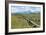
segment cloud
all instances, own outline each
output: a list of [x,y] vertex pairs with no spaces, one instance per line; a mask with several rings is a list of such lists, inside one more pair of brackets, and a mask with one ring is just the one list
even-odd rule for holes
[[28,6],[13,6],[11,7],[12,13],[23,12],[29,11],[32,12],[36,12],[37,11],[38,12],[42,9],[40,7],[36,7]]

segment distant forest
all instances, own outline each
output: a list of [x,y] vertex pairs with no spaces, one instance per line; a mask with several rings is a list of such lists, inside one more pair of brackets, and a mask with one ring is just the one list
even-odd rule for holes
[[[24,14],[27,14],[25,13],[11,13],[12,16]],[[40,12],[38,13],[27,13],[30,14],[40,14]]]

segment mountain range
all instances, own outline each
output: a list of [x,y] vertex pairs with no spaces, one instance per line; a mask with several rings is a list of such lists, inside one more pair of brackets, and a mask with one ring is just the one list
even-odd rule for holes
[[23,12],[16,12],[16,14],[26,14],[37,13],[41,13],[39,11],[33,12],[29,11],[25,11]]

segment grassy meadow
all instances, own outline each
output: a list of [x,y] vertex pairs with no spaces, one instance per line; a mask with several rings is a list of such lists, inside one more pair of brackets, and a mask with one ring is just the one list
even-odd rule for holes
[[11,18],[11,28],[13,29],[24,28],[36,28],[40,27],[40,14],[38,13],[34,14],[36,13],[31,13],[33,14],[20,14],[12,15]]

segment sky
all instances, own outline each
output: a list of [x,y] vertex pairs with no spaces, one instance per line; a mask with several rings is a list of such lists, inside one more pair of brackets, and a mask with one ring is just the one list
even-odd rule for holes
[[26,12],[30,11],[31,12],[40,12],[41,10],[41,8],[40,7],[36,7],[28,6],[11,6],[11,13],[15,13]]

